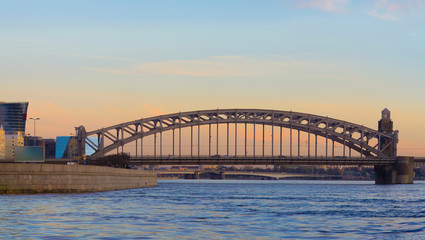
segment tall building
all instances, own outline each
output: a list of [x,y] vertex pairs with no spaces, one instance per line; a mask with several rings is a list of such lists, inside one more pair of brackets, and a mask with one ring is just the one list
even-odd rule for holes
[[0,123],[0,160],[5,159],[6,149],[5,132],[3,129],[2,125]]
[[15,133],[17,134],[11,135],[6,135],[5,138],[6,145],[5,158],[8,159],[14,159],[15,157],[15,146],[24,146],[24,136],[22,132],[19,131]]
[[0,125],[2,125],[6,135],[17,135],[19,131],[25,135],[25,128],[27,116],[28,102],[22,102],[12,103],[0,102]]

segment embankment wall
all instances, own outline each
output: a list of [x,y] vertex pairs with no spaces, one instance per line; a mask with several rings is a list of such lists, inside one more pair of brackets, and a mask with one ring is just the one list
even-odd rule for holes
[[0,194],[37,193],[67,193],[90,192],[129,189],[135,188],[152,187],[157,185],[157,178],[155,172],[128,169],[114,168],[98,166],[76,165],[31,164],[8,163],[4,163],[0,165]]

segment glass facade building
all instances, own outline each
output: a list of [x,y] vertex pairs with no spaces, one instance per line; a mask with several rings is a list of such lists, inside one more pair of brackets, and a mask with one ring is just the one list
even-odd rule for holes
[[[55,149],[55,158],[58,159],[69,159],[78,156],[78,148],[77,137],[73,136],[59,136],[56,138]],[[94,153],[95,151],[90,147],[86,143],[86,150],[85,154],[88,156]],[[87,137],[93,142],[97,142],[98,137]],[[47,148],[47,141],[46,143],[46,150]]]
[[14,135],[20,132],[25,133],[25,128],[27,117],[28,102],[10,103],[0,102],[0,125],[2,125],[6,135]]
[[78,156],[77,142],[77,138],[76,137],[66,136],[58,136],[56,139],[56,159],[67,159],[72,158]]

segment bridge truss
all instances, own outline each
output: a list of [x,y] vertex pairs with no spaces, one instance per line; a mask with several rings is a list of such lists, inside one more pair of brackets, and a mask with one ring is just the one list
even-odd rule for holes
[[[332,118],[297,112],[254,109],[217,109],[199,111],[183,112],[146,118],[119,124],[105,128],[87,132],[83,126],[76,128],[77,132],[80,154],[84,153],[86,145],[94,150],[93,158],[101,157],[115,149],[118,153],[120,147],[122,152],[125,145],[136,141],[136,156],[137,158],[138,141],[140,141],[140,158],[144,158],[143,149],[143,139],[149,136],[154,135],[154,157],[164,159],[163,152],[163,143],[162,132],[172,131],[173,137],[173,158],[195,157],[200,158],[217,156],[219,143],[219,126],[227,126],[227,157],[229,153],[229,124],[235,124],[235,126],[244,126],[244,154],[238,155],[238,127],[234,127],[234,158],[242,157],[247,158],[275,157],[283,155],[282,145],[282,129],[289,129],[289,141],[290,149],[289,158],[300,156],[300,132],[306,133],[308,138],[307,142],[308,146],[307,158],[318,158],[318,137],[324,138],[326,145],[325,157],[341,157],[334,154],[335,142],[343,146],[342,156],[351,158],[351,151],[359,152],[361,158],[396,158],[397,154],[398,131],[388,134],[360,125]],[[208,156],[202,156],[200,149],[200,128],[205,125],[209,125],[209,143]],[[190,128],[190,156],[182,156],[182,128]],[[265,156],[264,144],[265,138],[264,133],[265,126],[271,126],[272,133],[271,156]],[[253,125],[253,152],[252,156],[247,156],[247,125]],[[263,127],[262,135],[262,153],[256,153],[256,126],[259,125]],[[217,125],[217,153],[213,155],[211,147],[211,125]],[[274,148],[275,134],[279,134],[279,150]],[[197,129],[197,144],[193,140],[194,128]],[[197,156],[193,155],[194,145],[197,146]],[[178,141],[174,141],[176,129],[178,133]],[[159,133],[159,154],[157,147],[157,137]],[[332,144],[331,151],[328,152],[329,140]],[[97,141],[93,141],[88,137],[97,137]],[[294,134],[298,134],[297,141],[294,141]],[[388,149],[391,149],[391,153],[388,157]],[[174,152],[177,145],[177,153]],[[274,154],[278,151],[279,155]],[[292,150],[295,145],[296,149]]]

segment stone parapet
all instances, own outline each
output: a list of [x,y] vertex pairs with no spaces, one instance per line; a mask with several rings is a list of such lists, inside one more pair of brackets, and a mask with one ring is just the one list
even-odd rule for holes
[[0,165],[0,193],[5,194],[28,193],[67,193],[90,192],[129,189],[157,186],[157,182],[156,173],[148,171],[114,168],[97,166],[77,165],[30,164],[4,163]]

